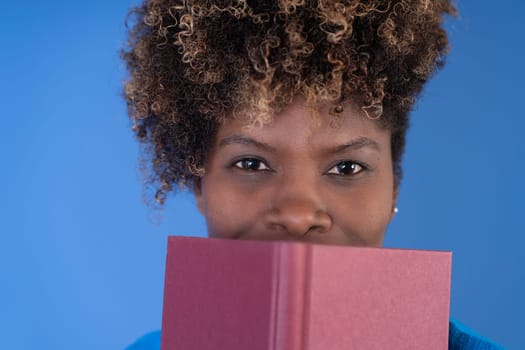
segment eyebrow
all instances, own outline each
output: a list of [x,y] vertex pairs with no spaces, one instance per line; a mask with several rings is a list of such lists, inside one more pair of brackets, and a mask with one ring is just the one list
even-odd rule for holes
[[251,138],[239,135],[233,135],[222,139],[221,140],[219,144],[220,147],[228,145],[236,144],[249,145],[262,149],[266,151],[275,153],[275,148],[265,143],[258,141],[255,140]]
[[[352,140],[348,143],[334,147],[329,149],[328,153],[336,154],[345,152],[350,151],[355,151],[364,148],[371,148],[380,151],[379,143],[367,137],[360,137]],[[275,153],[276,149],[268,144],[252,139],[252,138],[239,135],[233,135],[222,139],[219,143],[219,147],[235,144],[250,145],[262,149],[266,151]]]
[[374,140],[367,137],[360,137],[353,140],[348,143],[332,148],[330,153],[340,153],[348,151],[355,151],[364,148],[371,148],[375,150],[380,152],[381,150],[379,143]]

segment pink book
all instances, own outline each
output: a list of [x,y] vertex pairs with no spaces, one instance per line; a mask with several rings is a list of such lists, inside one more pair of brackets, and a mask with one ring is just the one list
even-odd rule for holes
[[448,349],[448,340],[451,252],[444,252],[320,245],[294,242],[272,242],[180,237],[171,236],[168,240],[161,346],[161,350],[312,350],[387,349]]

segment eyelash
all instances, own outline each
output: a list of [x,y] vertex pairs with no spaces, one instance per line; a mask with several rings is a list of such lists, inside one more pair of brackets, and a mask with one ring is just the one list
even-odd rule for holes
[[[247,157],[235,161],[233,162],[232,167],[242,170],[251,172],[262,171],[269,171],[273,170],[262,160],[254,157]],[[258,164],[257,169],[251,169],[247,163],[252,162],[256,164]],[[259,168],[262,164],[264,167],[263,169],[259,169]],[[246,164],[249,167],[245,167]]]
[[[328,174],[339,176],[354,176],[368,169],[368,167],[361,163],[350,160],[347,160],[339,162],[330,168],[327,173]],[[272,171],[272,169],[267,165],[265,161],[254,157],[247,157],[235,161],[232,163],[232,167],[242,170],[251,172],[264,171]],[[352,166],[354,173],[346,173],[332,172],[332,169],[336,169],[338,167],[338,171],[341,171],[341,166]],[[253,169],[253,165],[257,165],[255,169]],[[260,169],[261,165],[265,168]]]
[[[336,164],[328,170],[327,174],[330,174],[340,176],[354,176],[368,169],[369,168],[365,165],[361,163],[350,160],[344,160],[346,161],[341,161]],[[353,170],[355,171],[354,172],[349,174],[332,172],[332,169],[336,168],[344,165],[348,165],[353,166],[354,170],[357,167],[357,171]]]

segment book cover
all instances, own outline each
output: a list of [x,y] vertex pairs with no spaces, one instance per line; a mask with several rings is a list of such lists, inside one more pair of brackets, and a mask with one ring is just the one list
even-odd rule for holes
[[445,252],[321,245],[295,242],[244,241],[206,238],[178,237],[173,236],[168,238],[161,346],[162,350],[208,350],[215,349],[242,350],[299,350],[398,349],[447,349],[450,299],[451,252]]

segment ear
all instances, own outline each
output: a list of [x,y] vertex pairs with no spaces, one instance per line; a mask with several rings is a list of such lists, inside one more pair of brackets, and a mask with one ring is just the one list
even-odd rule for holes
[[203,205],[202,184],[202,178],[200,177],[195,177],[194,181],[193,182],[193,191],[196,201],[197,207],[200,213],[204,215]]
[[396,213],[395,210],[397,207],[398,196],[398,192],[399,184],[397,180],[394,180],[393,195],[392,202],[391,219],[389,220],[392,220]]

